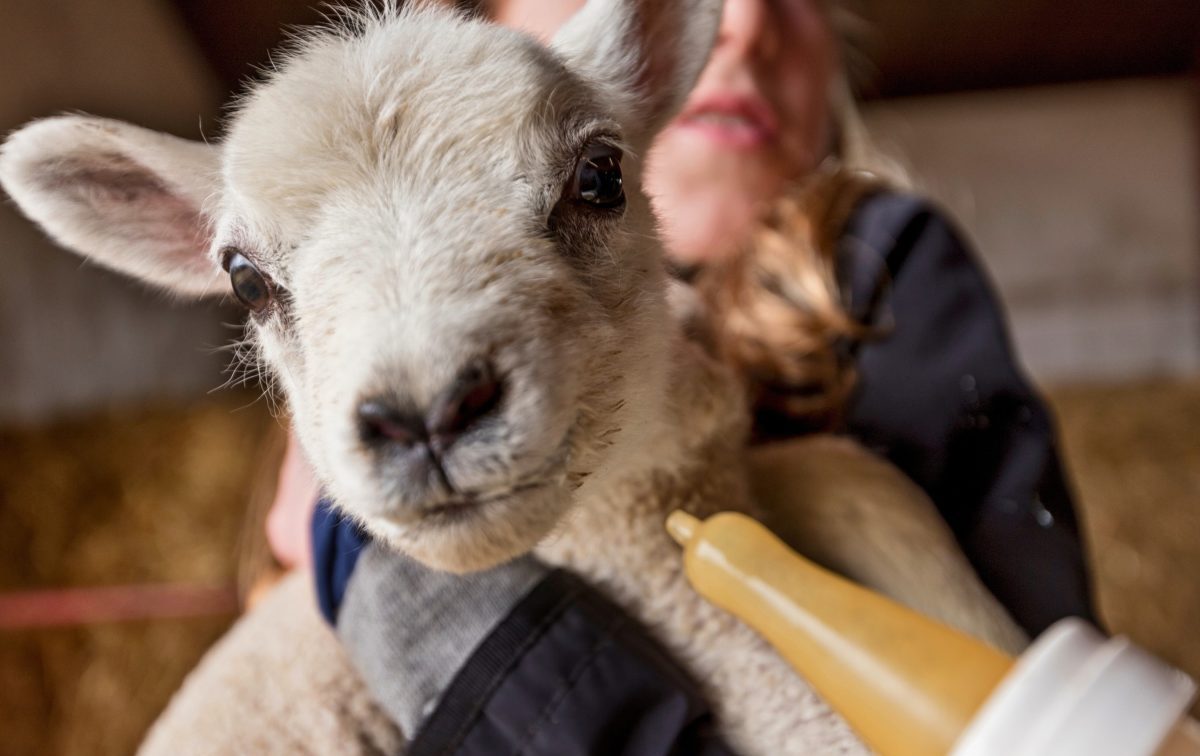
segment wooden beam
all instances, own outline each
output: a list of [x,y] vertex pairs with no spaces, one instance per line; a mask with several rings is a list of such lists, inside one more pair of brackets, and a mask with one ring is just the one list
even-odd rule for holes
[[[864,47],[874,72],[862,88],[867,97],[887,97],[1116,77],[1179,74],[1195,69],[1200,38],[1200,2],[1194,0],[863,0],[842,0],[860,13],[869,25]],[[283,27],[316,23],[322,18],[314,0],[172,0],[223,83],[233,91],[259,67],[269,65],[268,52],[283,40]]]
[[1184,74],[1196,67],[1200,24],[1200,2],[1193,0],[984,0],[859,0],[862,13],[871,28],[866,50],[879,74],[865,89],[867,96],[886,97],[1120,77]]

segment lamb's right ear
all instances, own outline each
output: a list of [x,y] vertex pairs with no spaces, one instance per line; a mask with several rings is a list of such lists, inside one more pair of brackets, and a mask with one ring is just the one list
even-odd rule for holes
[[572,68],[606,90],[610,100],[618,104],[621,110],[618,115],[632,140],[647,143],[683,105],[704,68],[717,36],[722,14],[723,0],[588,0],[587,4],[560,29],[552,41],[552,48],[564,57]]
[[199,296],[228,290],[218,265],[207,254],[211,235],[200,208],[218,185],[218,149],[111,120],[78,116],[63,116],[34,122],[12,134],[0,150],[0,182],[19,207],[60,243],[108,267],[182,295]]

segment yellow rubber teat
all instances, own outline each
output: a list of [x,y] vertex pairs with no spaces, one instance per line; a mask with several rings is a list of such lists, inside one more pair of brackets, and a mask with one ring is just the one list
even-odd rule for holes
[[686,547],[695,535],[702,522],[697,518],[681,510],[675,510],[667,517],[666,526],[669,535],[681,546]]
[[787,659],[881,756],[932,756],[946,753],[1013,663],[1011,658],[989,646],[836,575],[797,555],[757,521],[737,513],[720,513],[703,521],[677,510],[666,519],[670,536],[685,547],[685,571],[696,590],[758,631]]

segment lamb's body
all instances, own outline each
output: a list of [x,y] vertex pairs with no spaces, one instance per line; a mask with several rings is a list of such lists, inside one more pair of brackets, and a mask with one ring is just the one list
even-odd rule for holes
[[581,499],[556,534],[536,550],[546,561],[572,569],[603,590],[654,633],[699,683],[734,751],[749,755],[867,753],[850,730],[768,644],[735,618],[705,601],[690,587],[683,573],[680,550],[663,529],[667,513],[677,508],[702,516],[725,510],[753,512],[744,472],[745,414],[729,376],[681,338],[677,343],[671,412],[679,424],[663,427],[657,451],[673,445],[682,453],[655,458],[683,461],[650,468],[616,482],[609,490]]
[[[318,35],[303,43],[278,73],[244,100],[222,147],[186,143],[115,122],[69,117],[37,123],[15,134],[0,157],[0,178],[21,207],[60,240],[114,267],[187,294],[225,289],[221,262],[248,308],[262,357],[282,385],[305,449],[341,508],[383,540],[433,566],[456,571],[484,568],[534,548],[546,560],[576,569],[646,623],[700,680],[739,750],[775,754],[860,748],[845,727],[762,641],[689,590],[662,521],[674,507],[699,514],[751,507],[742,458],[747,418],[732,377],[687,340],[668,314],[665,277],[637,159],[684,98],[702,67],[721,12],[719,0],[593,0],[546,50],[525,37],[430,9],[364,18],[357,29]],[[836,562],[854,577],[886,576],[892,594],[934,598],[922,607],[1008,646],[1019,634],[978,583],[933,517],[895,550],[856,550],[852,534]]]
[[[844,722],[774,650],[745,625],[700,597],[686,581],[679,547],[668,536],[663,525],[668,513],[678,508],[702,517],[725,509],[761,516],[746,480],[746,413],[730,374],[680,335],[674,343],[672,394],[667,416],[674,418],[653,442],[655,465],[616,480],[610,488],[581,497],[559,531],[536,550],[540,558],[576,571],[606,592],[659,637],[701,685],[736,753],[770,755],[868,752]],[[904,517],[907,527],[893,530],[890,537],[904,539],[889,551],[858,548],[853,533],[847,533],[852,548],[830,556],[851,573],[947,622],[1012,652],[1024,645],[1023,634],[979,582],[929,502],[883,463],[871,462],[845,442],[815,439],[783,450],[793,464],[826,463],[831,468],[812,477],[836,480],[841,472],[844,491],[853,492],[855,471],[892,474],[893,495],[873,496],[865,490],[850,508],[831,496],[804,503],[816,522],[838,517],[841,508],[848,524],[866,512],[865,523],[880,522],[879,530],[867,535],[888,539],[886,520]],[[758,469],[787,466],[767,460]],[[794,531],[804,531],[804,521],[796,521]],[[775,518],[788,517],[787,511],[774,511]]]
[[[662,527],[666,513],[678,507],[700,515],[719,510],[751,509],[742,444],[746,420],[727,373],[680,337],[674,347],[680,369],[668,414],[679,422],[653,441],[667,446],[651,465],[581,497],[561,528],[536,550],[541,559],[575,569],[641,621],[697,679],[739,754],[862,753],[866,750],[836,714],[763,641],[729,615],[702,600],[685,582],[680,554]],[[184,756],[225,752],[344,754],[397,753],[405,740],[372,705],[356,673],[315,611],[305,575],[291,578],[248,615],[206,658],[150,733],[142,756]],[[1023,645],[1022,635],[978,582],[931,503],[896,470],[841,441],[817,437],[789,445],[764,448],[749,455],[756,481],[780,482],[797,473],[804,478],[804,502],[773,502],[765,515],[790,523],[794,541],[821,540],[820,555],[863,581],[956,626],[1012,651]],[[859,546],[872,539],[893,545],[891,549]],[[849,530],[853,522],[872,524],[866,532]],[[298,657],[311,662],[300,667],[291,662]]]

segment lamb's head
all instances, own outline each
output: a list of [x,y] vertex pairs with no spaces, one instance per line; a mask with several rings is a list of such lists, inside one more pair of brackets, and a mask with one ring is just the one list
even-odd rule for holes
[[563,517],[575,490],[605,476],[634,453],[666,392],[666,320],[661,259],[638,170],[652,137],[681,104],[704,63],[720,16],[720,0],[593,0],[547,47],[511,31],[432,9],[378,13],[303,39],[273,76],[242,101],[221,146],[192,143],[99,118],[65,117],[33,123],[10,138],[0,158],[0,179],[19,205],[62,243],[112,267],[189,296],[232,291],[248,306],[260,353],[285,391],[300,438],[337,503],[371,530],[432,565],[454,570],[479,569],[529,549]]

